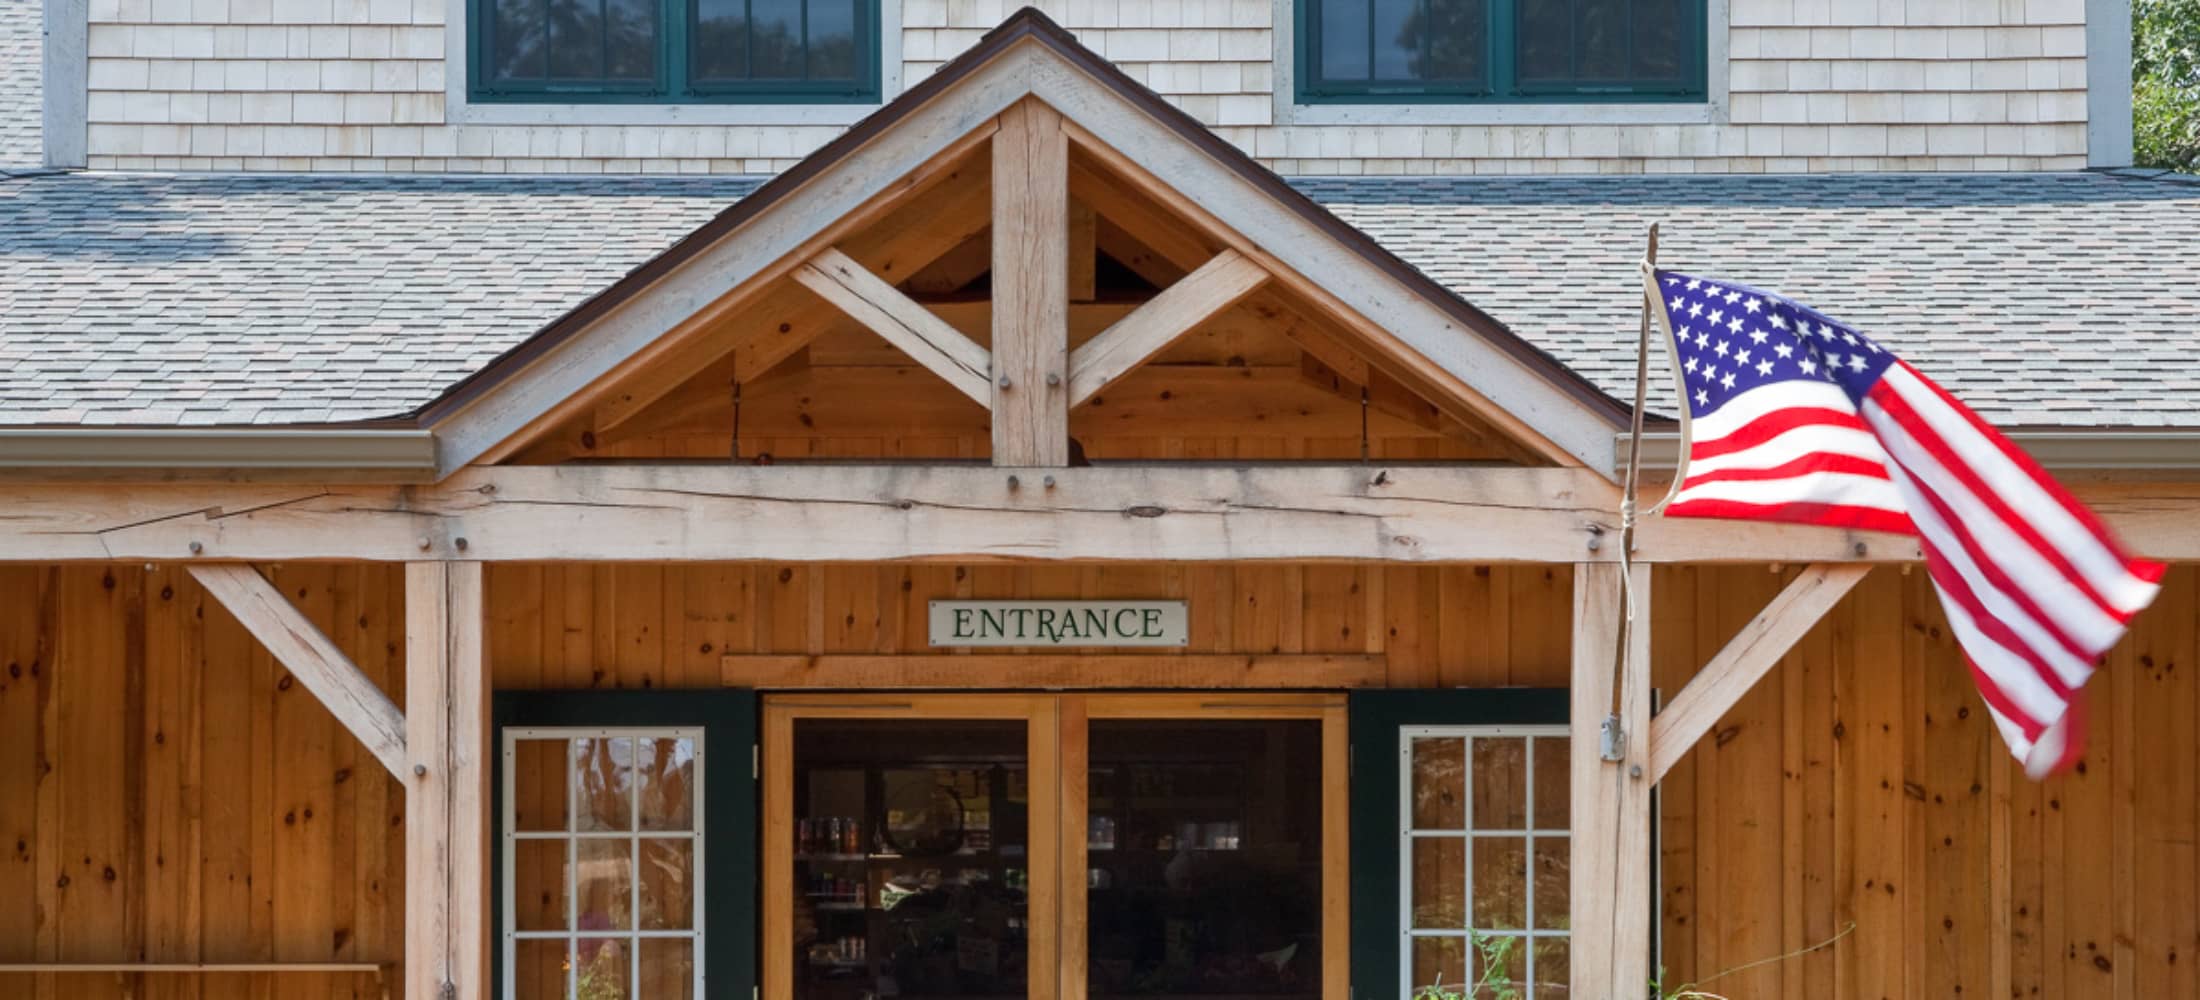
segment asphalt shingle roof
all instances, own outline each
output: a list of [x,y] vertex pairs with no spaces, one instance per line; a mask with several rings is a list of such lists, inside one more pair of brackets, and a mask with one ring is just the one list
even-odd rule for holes
[[39,167],[45,163],[42,142],[42,5],[40,0],[0,0],[0,171]]
[[[0,180],[0,417],[0,425],[271,424],[365,420],[410,412],[674,242],[759,183],[747,178],[450,177],[77,174]],[[2200,185],[2095,174],[1937,176],[1438,178],[1303,179],[1297,186],[1393,251],[1616,396],[1631,392],[1637,297],[1634,267],[1648,221],[1664,220],[1663,263],[1780,290],[1872,332],[1998,423],[2022,426],[2200,426]]]

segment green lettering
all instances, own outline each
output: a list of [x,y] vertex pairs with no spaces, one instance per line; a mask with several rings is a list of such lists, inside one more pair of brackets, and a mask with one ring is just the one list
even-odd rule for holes
[[1009,611],[1016,623],[1014,638],[1020,639],[1029,638],[1029,621],[1033,613],[1031,608],[1016,608]]
[[1056,628],[1054,608],[1040,608],[1037,612],[1040,637],[1051,643],[1059,642],[1060,635]]
[[1131,627],[1126,623],[1126,619],[1134,619],[1138,612],[1134,609],[1125,608],[1116,611],[1113,617],[1113,633],[1119,637],[1129,637],[1132,633]]
[[1161,610],[1148,608],[1143,610],[1143,630],[1140,637],[1147,638],[1159,638],[1162,634],[1160,624]]
[[970,638],[970,627],[973,616],[972,610],[968,608],[954,608],[953,614],[952,638]]
[[981,609],[979,613],[980,617],[980,631],[977,637],[983,637],[990,634],[995,636],[1002,635],[1005,629],[1005,623],[1002,617],[996,609]]

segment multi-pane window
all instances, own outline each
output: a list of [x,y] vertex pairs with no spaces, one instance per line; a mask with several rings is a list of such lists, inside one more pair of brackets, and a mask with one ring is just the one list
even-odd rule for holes
[[1564,726],[1449,726],[1400,729],[1401,924],[1408,942],[1401,956],[1406,996],[1438,984],[1469,996],[1513,994],[1537,1000],[1567,997],[1569,857],[1569,747]]
[[1501,101],[1699,100],[1704,97],[1705,0],[1300,0],[1299,88],[1302,99],[1349,101],[1418,100]]
[[704,926],[698,891],[704,862],[702,810],[703,734],[699,728],[583,729],[513,729],[503,731],[503,945],[504,995],[508,1000],[691,1000],[702,995]]
[[493,101],[866,101],[878,98],[877,0],[473,0],[474,63],[474,98]]

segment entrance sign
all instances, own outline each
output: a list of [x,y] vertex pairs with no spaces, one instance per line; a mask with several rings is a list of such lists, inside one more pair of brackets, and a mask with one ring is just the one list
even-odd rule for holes
[[1090,647],[1135,647],[1182,646],[1188,643],[1188,606],[1186,601],[1042,600],[936,600],[929,602],[929,645],[936,647],[1039,646]]

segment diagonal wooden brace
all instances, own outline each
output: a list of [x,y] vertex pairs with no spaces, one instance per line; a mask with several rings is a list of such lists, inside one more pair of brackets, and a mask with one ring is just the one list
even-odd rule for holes
[[1716,655],[1650,723],[1649,776],[1653,783],[1661,779],[1796,643],[1869,572],[1869,564],[1818,564],[1807,567]]
[[237,564],[190,565],[191,575],[251,633],[393,775],[402,777],[407,765],[406,719],[394,702],[252,566]]

